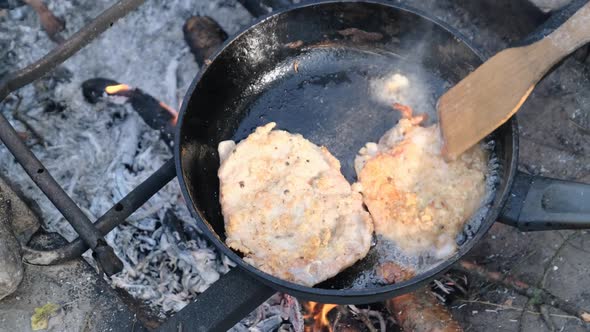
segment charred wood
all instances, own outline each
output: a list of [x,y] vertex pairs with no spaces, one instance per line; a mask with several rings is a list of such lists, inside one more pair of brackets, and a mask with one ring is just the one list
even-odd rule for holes
[[179,237],[182,242],[186,242],[190,239],[187,236],[183,227],[183,223],[182,222],[171,209],[168,209],[165,213],[163,221],[163,224],[170,229],[172,233],[177,233]]
[[[449,310],[441,304],[435,295],[431,291],[428,286],[414,292],[402,295],[391,299],[385,302],[386,307],[395,319],[398,324],[404,331],[427,332],[448,332],[463,331],[458,322],[454,320]],[[383,279],[389,283],[398,283],[409,279],[413,277],[415,273],[392,262],[388,262],[379,266],[379,274]]]
[[425,332],[448,332],[463,331],[460,325],[455,321],[447,308],[440,304],[438,300],[427,287],[408,294],[402,295],[387,301],[386,305],[391,314],[393,315],[400,326],[404,331]]
[[[17,96],[17,101],[16,105],[13,110],[13,117],[20,122],[21,122],[37,141],[40,145],[47,146],[45,141],[43,137],[29,122],[26,118],[20,111],[20,107],[22,100],[21,96]],[[27,135],[25,135],[24,140],[26,140],[30,137],[27,133],[23,133]]]
[[211,18],[207,16],[193,16],[186,21],[183,27],[184,37],[199,66],[202,66],[206,61],[218,48],[228,36],[226,32]]
[[50,39],[55,42],[59,44],[63,43],[66,40],[58,34],[65,29],[65,21],[60,18],[55,16],[44,3],[40,0],[22,0],[26,3],[32,7],[39,17],[42,26],[45,31]]
[[107,100],[111,97],[121,97],[125,98],[125,102],[130,104],[145,122],[149,126],[154,129],[160,131],[161,137],[170,147],[173,143],[174,129],[176,121],[176,117],[171,113],[176,112],[155,98],[138,88],[126,88],[114,93],[107,93],[105,89],[110,86],[116,86],[121,85],[117,82],[109,79],[101,78],[95,78],[85,81],[82,85],[82,91],[85,98],[89,103],[94,104],[102,100]]

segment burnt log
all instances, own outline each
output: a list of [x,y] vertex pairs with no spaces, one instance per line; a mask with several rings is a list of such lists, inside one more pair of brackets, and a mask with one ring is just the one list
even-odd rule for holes
[[226,32],[211,18],[207,16],[193,16],[186,21],[183,27],[184,37],[199,66],[202,66],[205,62],[218,48],[228,36]]
[[160,131],[161,137],[170,147],[173,143],[176,120],[175,111],[157,99],[138,88],[125,87],[115,92],[107,93],[107,87],[120,86],[124,86],[113,80],[102,78],[93,78],[82,83],[82,93],[88,103],[95,104],[113,97],[125,98],[125,102],[131,105],[133,109],[137,112],[147,125],[156,130]]
[[[427,286],[416,291],[393,298],[385,302],[386,307],[403,331],[428,332],[454,332],[463,331],[458,322],[454,320],[449,310],[439,302],[435,295],[430,291],[430,287]],[[415,275],[414,271],[403,267],[393,262],[387,262],[379,266],[378,274],[386,283],[398,283],[410,279]]]
[[58,34],[65,29],[65,21],[60,18],[55,16],[44,3],[40,0],[23,0],[24,2],[32,7],[39,17],[41,25],[50,39],[55,42],[59,44],[63,43],[66,40]]
[[456,320],[455,321],[447,308],[439,303],[438,299],[433,295],[428,286],[409,294],[402,295],[386,301],[386,306],[391,314],[393,315],[400,326],[404,331],[427,332],[457,332],[463,330]]

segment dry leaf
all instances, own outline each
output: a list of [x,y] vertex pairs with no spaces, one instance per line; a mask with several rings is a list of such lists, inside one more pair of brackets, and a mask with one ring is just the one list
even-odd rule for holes
[[582,320],[586,322],[590,322],[590,313],[585,312],[581,314],[581,316]]
[[33,331],[42,330],[48,328],[48,324],[49,318],[56,313],[56,312],[60,307],[56,304],[48,303],[41,307],[34,308],[35,313],[31,317],[31,327]]

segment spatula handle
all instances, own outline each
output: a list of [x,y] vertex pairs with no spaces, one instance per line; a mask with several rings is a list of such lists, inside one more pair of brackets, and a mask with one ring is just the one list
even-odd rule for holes
[[544,41],[548,43],[556,52],[556,56],[562,57],[569,54],[590,41],[590,1],[582,7],[561,26],[552,33],[546,37]]

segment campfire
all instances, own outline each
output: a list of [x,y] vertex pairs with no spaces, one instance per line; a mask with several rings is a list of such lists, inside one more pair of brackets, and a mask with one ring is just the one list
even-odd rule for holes
[[[526,317],[555,330],[587,327],[590,320],[589,306],[579,291],[559,289],[557,273],[567,269],[559,262],[573,248],[585,249],[584,233],[563,234],[563,244],[548,256],[523,243],[545,243],[544,238],[494,229],[483,247],[417,291],[369,305],[336,305],[300,300],[259,283],[246,283],[233,294],[223,294],[229,280],[242,272],[206,240],[188,210],[178,183],[162,175],[175,172],[172,153],[181,100],[199,69],[211,63],[209,59],[226,38],[252,22],[252,12],[261,13],[290,1],[240,1],[251,13],[237,2],[217,1],[183,1],[146,3],[124,21],[112,24],[116,18],[135,8],[142,1],[124,0],[121,13],[104,19],[102,26],[92,26],[98,33],[113,24],[113,28],[54,70],[32,83],[17,90],[3,87],[5,67],[12,71],[34,61],[59,45],[65,45],[76,29],[82,29],[102,8],[93,3],[28,0],[6,2],[7,9],[0,9],[0,28],[11,34],[1,61],[0,78],[1,111],[21,139],[41,162],[30,179],[5,146],[0,143],[0,173],[30,202],[44,227],[33,237],[50,243],[51,249],[20,243],[28,266],[58,265],[76,258],[89,248],[80,232],[75,230],[34,183],[50,174],[101,235],[97,246],[83,256],[89,264],[104,272],[96,255],[89,252],[110,247],[122,263],[122,270],[108,277],[107,291],[115,287],[141,325],[172,330],[189,330],[198,321],[213,329],[236,324],[231,331],[383,331],[495,329],[501,315],[506,329],[532,325]],[[587,117],[579,106],[566,122],[573,121],[572,130],[583,126],[585,131],[557,139],[564,147],[553,166],[573,160],[583,164]],[[544,91],[547,95],[576,86],[575,94],[590,87],[581,75],[588,66],[587,51],[580,63],[565,63],[574,69],[559,72],[566,84],[557,79]],[[451,0],[438,5],[411,3],[434,15],[459,22],[486,14],[469,12],[476,4],[461,5],[458,15]],[[463,32],[481,39],[492,53],[509,38],[488,27],[462,25]],[[62,302],[46,306],[49,327],[69,312],[72,303]],[[547,16],[535,13],[520,23],[530,25],[529,31],[509,36],[516,40],[531,32]],[[524,145],[539,145],[535,127],[525,127]],[[14,307],[37,302],[18,293],[5,302]],[[543,275],[528,278],[539,271],[512,272],[516,265],[543,266]],[[512,250],[526,256],[510,255],[498,243],[500,238],[514,239]],[[532,173],[547,172],[542,166],[529,165],[530,155],[523,166]],[[585,178],[585,169],[566,174],[572,178]],[[486,313],[494,316],[478,326],[478,318]],[[295,75],[307,69],[295,61]],[[0,227],[4,206],[0,187]],[[4,324],[2,301],[0,293],[0,319]],[[97,277],[97,286],[105,281]]]
[[328,319],[328,313],[339,306],[332,304],[322,304],[314,302],[308,302],[303,304],[304,310],[308,312],[304,316],[306,322],[305,331],[310,332],[333,331],[332,325]]
[[[116,84],[114,85],[109,85],[104,88],[104,91],[110,96],[123,96],[131,99],[135,98],[152,101],[154,98],[137,89],[134,89],[129,86],[125,84]],[[169,123],[173,126],[175,126],[177,121],[178,115],[178,111],[158,100],[157,105],[161,110],[166,111],[170,117]],[[145,111],[146,114],[160,114],[161,112],[158,108]],[[143,113],[139,107],[136,111]],[[157,128],[151,127],[158,130],[163,128]]]
[[161,132],[163,139],[170,145],[173,138],[173,130],[178,118],[178,111],[161,101],[155,98],[138,88],[133,88],[126,84],[121,84],[113,80],[101,78],[93,78],[82,83],[82,92],[85,98],[88,102],[93,104],[105,100],[117,103],[128,103],[142,118],[150,127]]

